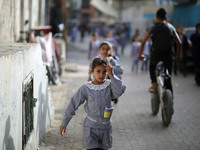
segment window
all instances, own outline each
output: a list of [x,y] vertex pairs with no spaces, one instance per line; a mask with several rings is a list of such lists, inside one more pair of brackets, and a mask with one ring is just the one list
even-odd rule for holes
[[22,134],[23,150],[25,146],[26,145],[29,138],[34,127],[34,113],[33,109],[35,106],[35,102],[38,101],[34,98],[33,97],[33,75],[31,74],[23,83],[23,93],[22,110]]

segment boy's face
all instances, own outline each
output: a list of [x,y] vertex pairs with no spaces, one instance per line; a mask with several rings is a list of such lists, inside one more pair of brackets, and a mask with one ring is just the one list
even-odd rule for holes
[[92,40],[95,41],[97,40],[97,35],[93,36],[92,35]]
[[94,79],[93,84],[98,85],[102,84],[103,83],[105,79],[107,74],[106,67],[107,66],[101,65],[96,67],[95,67],[93,71],[92,72],[94,76]]
[[106,44],[102,45],[102,46],[99,50],[100,53],[102,57],[106,58],[107,56],[108,58],[109,51],[111,51],[109,46]]
[[177,31],[180,35],[182,33],[182,29],[183,28],[179,27],[178,26]]
[[136,43],[137,42],[139,41],[139,37],[137,35],[135,38]]
[[200,34],[200,27],[197,28],[197,33]]

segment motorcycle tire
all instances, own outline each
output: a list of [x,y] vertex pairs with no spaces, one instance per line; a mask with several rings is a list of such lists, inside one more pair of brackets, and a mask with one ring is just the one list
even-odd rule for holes
[[164,90],[163,97],[164,108],[162,110],[162,119],[163,125],[167,126],[171,123],[172,113],[172,104],[173,106],[172,101],[172,94],[170,90],[168,88],[165,92]]
[[151,93],[151,105],[152,113],[153,115],[157,115],[157,114],[159,110],[160,102],[159,103],[160,97],[159,96],[159,92],[156,90],[155,92]]

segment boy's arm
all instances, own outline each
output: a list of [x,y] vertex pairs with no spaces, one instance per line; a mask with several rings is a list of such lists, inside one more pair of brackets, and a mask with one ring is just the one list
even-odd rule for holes
[[147,32],[146,33],[143,40],[139,49],[138,56],[137,55],[138,59],[139,60],[143,60],[142,54],[144,47],[144,46],[146,42],[150,36],[150,34],[151,33]]
[[90,59],[92,47],[92,42],[90,41],[89,45],[88,58],[89,59]]
[[123,74],[124,70],[123,69],[120,65],[116,60],[113,59],[115,58],[109,57],[110,60],[109,61],[112,66],[113,66],[114,70],[114,74]]
[[67,126],[69,122],[75,114],[75,112],[78,108],[80,105],[84,103],[86,98],[86,94],[85,94],[87,89],[85,88],[87,87],[83,86],[79,88],[79,89],[71,99],[71,100],[68,106],[65,111],[61,126],[67,127],[65,126]]
[[111,77],[111,84],[112,98],[114,99],[119,97],[125,92],[126,88],[126,87],[119,78],[114,75],[115,76]]
[[134,53],[134,45],[132,44],[130,56],[133,57]]
[[126,87],[118,77],[114,75],[113,70],[113,68],[109,63],[106,67],[107,72],[111,80],[111,86],[112,96],[113,100],[115,98],[117,98],[123,94],[126,88]]
[[88,73],[88,81],[92,81],[92,76],[91,78],[92,74],[92,69],[91,71],[92,67],[91,66],[92,64],[90,62]]

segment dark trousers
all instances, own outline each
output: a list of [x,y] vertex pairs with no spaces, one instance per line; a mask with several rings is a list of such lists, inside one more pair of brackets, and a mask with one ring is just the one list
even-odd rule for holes
[[[156,66],[159,61],[163,61],[164,62],[164,66],[167,70],[168,69],[170,76],[172,71],[172,67],[173,59],[172,54],[161,54],[153,52],[151,53],[150,62],[150,67],[149,65],[150,74],[151,82],[154,83],[152,82],[157,82],[156,70]],[[173,90],[171,80],[171,78],[170,78],[166,80],[165,79],[164,83],[166,86],[166,88],[171,90],[173,96]]]
[[195,52],[197,53],[193,53],[194,68],[195,74],[195,80],[198,86],[200,86],[200,58],[199,60],[200,57],[200,51],[198,51],[199,53]]

